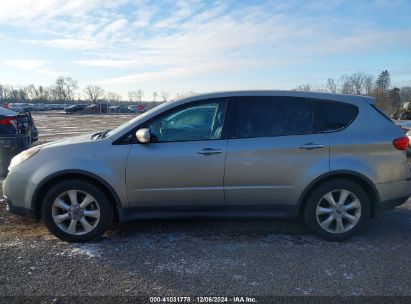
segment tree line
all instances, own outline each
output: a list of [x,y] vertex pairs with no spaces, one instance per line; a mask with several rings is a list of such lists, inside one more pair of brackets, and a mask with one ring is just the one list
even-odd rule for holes
[[376,106],[386,114],[391,115],[400,110],[404,102],[411,102],[411,87],[407,86],[399,88],[391,86],[391,76],[388,70],[384,70],[376,77],[372,75],[361,72],[357,72],[349,75],[345,74],[338,79],[328,78],[325,84],[321,86],[313,86],[307,83],[299,86],[294,90],[305,91],[315,91],[335,93],[373,96],[376,100]]
[[[94,104],[103,102],[114,103],[140,103],[156,105],[169,99],[169,93],[165,91],[161,92],[153,92],[152,96],[145,99],[143,89],[132,90],[128,92],[128,100],[126,100],[119,94],[115,92],[106,91],[101,87],[97,85],[88,85],[83,90],[79,90],[78,82],[70,77],[65,77],[61,76],[56,79],[54,83],[49,86],[36,86],[32,84],[26,86],[0,85],[0,102],[19,103],[62,103],[66,104],[73,103],[82,103],[89,102]],[[388,115],[398,111],[402,106],[402,102],[411,101],[411,87],[407,86],[402,88],[392,87],[390,74],[387,70],[383,70],[376,78],[372,75],[361,72],[354,73],[350,75],[343,74],[339,79],[328,78],[325,84],[321,86],[313,86],[308,83],[299,86],[294,90],[307,91],[315,91],[348,94],[365,95],[376,97],[376,106]],[[195,94],[192,92],[188,92],[183,94],[177,94],[178,98]]]
[[[97,85],[88,85],[83,90],[79,90],[78,82],[70,77],[61,77],[57,78],[53,84],[49,86],[36,86],[32,84],[26,86],[0,85],[0,102],[19,103],[65,103],[63,104],[91,102],[95,104],[103,102],[114,103],[147,103],[143,101],[144,95],[144,91],[140,89],[128,92],[128,100],[126,100],[119,94],[115,92],[106,91],[101,87]],[[152,97],[148,103],[155,103],[164,102],[168,100],[169,96],[168,92],[164,91],[160,93],[154,92]]]

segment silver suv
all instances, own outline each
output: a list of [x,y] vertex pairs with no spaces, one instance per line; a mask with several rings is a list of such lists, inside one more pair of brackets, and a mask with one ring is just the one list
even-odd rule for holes
[[9,174],[3,184],[3,192],[10,212],[43,219],[50,232],[65,241],[84,242],[97,238],[107,230],[112,222],[139,218],[203,216],[223,217],[234,216],[302,218],[311,231],[327,240],[344,240],[358,233],[366,224],[368,219],[381,211],[404,203],[411,194],[411,178],[405,152],[408,146],[408,139],[400,129],[373,106],[374,100],[370,97],[316,93],[276,91],[246,91],[207,94],[165,103],[113,130],[73,138],[36,147],[21,153],[12,160]]

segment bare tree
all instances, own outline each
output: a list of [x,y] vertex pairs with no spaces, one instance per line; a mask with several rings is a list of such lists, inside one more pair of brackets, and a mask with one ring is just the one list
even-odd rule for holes
[[367,95],[371,95],[373,93],[374,87],[374,76],[370,75],[365,75],[364,84],[365,94]]
[[158,93],[157,92],[153,92],[153,100],[155,103],[158,95]]
[[20,86],[17,87],[17,92],[18,100],[23,101],[28,101],[29,99],[28,91],[28,87]]
[[132,102],[135,100],[135,91],[129,91],[128,94],[129,101]]
[[141,103],[144,94],[143,90],[139,89],[138,90],[130,91],[128,93],[129,97],[129,101],[132,102],[137,102]]
[[339,81],[340,83],[340,93],[347,94],[353,94],[354,92],[353,84],[350,76],[346,75],[342,75],[344,76],[341,76]]
[[361,72],[359,72],[352,74],[350,77],[350,81],[352,85],[353,90],[356,95],[361,95],[363,91],[364,84],[365,78],[365,74]]
[[26,87],[27,95],[29,100],[34,101],[39,101],[37,94],[37,91],[34,85],[32,84],[30,84],[30,85]]
[[89,85],[84,89],[84,93],[89,100],[94,104],[98,103],[104,95],[104,89],[99,86],[95,85]]
[[334,79],[330,78],[327,79],[327,84],[326,86],[328,90],[329,91],[333,93],[337,93],[337,85]]
[[61,102],[65,102],[73,100],[74,96],[74,92],[78,89],[78,82],[70,77],[61,77],[57,78],[53,86],[52,85],[53,96],[56,100]]
[[195,95],[196,95],[196,93],[192,91],[188,91],[188,92],[181,93],[177,93],[176,96],[178,99],[183,98],[189,97]]
[[122,96],[119,94],[115,92],[108,92],[106,95],[105,99],[109,102],[114,103],[116,103],[122,100]]
[[169,94],[168,92],[164,91],[162,91],[161,94],[161,98],[163,102],[166,102],[168,100]]
[[144,91],[140,89],[137,90],[137,95],[136,95],[139,102],[140,103],[142,102],[143,94],[144,96]]
[[307,83],[305,84],[300,85],[294,90],[299,91],[310,91],[311,89],[311,85]]
[[6,99],[5,96],[5,90],[4,86],[0,84],[0,100],[4,100]]
[[404,102],[410,102],[411,100],[411,88],[410,86],[406,86],[401,88],[399,93],[401,98]]

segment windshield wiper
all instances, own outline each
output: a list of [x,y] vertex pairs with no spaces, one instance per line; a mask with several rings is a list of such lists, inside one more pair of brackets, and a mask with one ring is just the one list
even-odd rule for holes
[[111,130],[112,129],[106,129],[108,130],[101,131],[96,133],[91,136],[92,139],[98,139],[105,138],[107,135]]

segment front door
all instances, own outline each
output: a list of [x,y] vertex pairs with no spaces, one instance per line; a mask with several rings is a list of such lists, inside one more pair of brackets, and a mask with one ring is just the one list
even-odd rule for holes
[[227,140],[222,138],[222,133],[227,103],[225,99],[210,99],[206,101],[187,104],[162,114],[151,120],[142,126],[149,129],[152,139],[150,143],[143,144],[139,143],[133,145],[128,156],[126,172],[126,183],[129,207],[158,208],[176,210],[191,210],[207,208],[211,205],[220,205],[224,203],[224,192],[223,187],[224,167],[227,145]]

